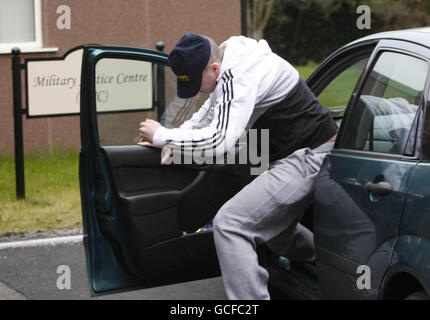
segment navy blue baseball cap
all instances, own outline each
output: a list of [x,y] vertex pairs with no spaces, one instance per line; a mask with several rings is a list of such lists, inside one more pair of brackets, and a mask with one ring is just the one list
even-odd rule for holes
[[170,67],[177,77],[177,95],[181,98],[190,98],[196,95],[200,91],[202,80],[202,73],[206,68],[210,58],[211,50],[209,40],[201,36],[189,32],[184,35],[176,44],[170,53],[168,59]]

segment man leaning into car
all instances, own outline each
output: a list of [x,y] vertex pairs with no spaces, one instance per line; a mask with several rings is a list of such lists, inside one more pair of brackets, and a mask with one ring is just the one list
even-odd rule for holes
[[268,271],[259,265],[256,250],[258,244],[265,243],[280,235],[291,239],[297,224],[301,219],[305,209],[313,199],[314,182],[326,155],[333,148],[337,127],[326,108],[322,106],[292,65],[272,52],[265,39],[258,41],[241,36],[231,37],[218,47],[212,39],[187,32],[177,43],[169,55],[169,64],[177,78],[177,93],[180,98],[194,97],[198,92],[209,93],[210,97],[192,117],[178,128],[168,129],[160,125],[157,121],[147,120],[140,124],[141,146],[148,146],[176,148],[183,150],[213,150],[217,156],[232,148],[243,132],[247,132],[254,124],[259,125],[258,118],[264,113],[265,124],[270,130],[270,162],[268,171],[256,178],[222,206],[215,217],[213,233],[226,293],[229,299],[270,299],[268,288]]

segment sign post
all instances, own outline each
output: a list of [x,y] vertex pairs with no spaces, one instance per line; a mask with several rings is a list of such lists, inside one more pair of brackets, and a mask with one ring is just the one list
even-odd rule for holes
[[[160,64],[157,64],[157,101],[158,119],[162,119],[161,118],[164,113],[165,109],[165,77],[164,66]],[[161,41],[157,42],[156,47],[158,51],[163,51],[165,46],[164,42]]]
[[19,48],[16,47],[12,49],[12,67],[13,89],[13,105],[14,127],[15,163],[16,189],[17,199],[25,199],[24,167],[24,161],[23,138],[22,111],[21,70],[22,68]]
[[241,28],[242,34],[243,36],[247,36],[247,0],[241,0]]

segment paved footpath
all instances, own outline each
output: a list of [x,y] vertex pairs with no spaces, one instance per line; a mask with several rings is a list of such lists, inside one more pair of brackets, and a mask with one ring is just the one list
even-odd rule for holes
[[[0,300],[9,299],[53,299],[57,300],[72,299],[85,300],[89,299],[148,300],[189,300],[199,300],[226,299],[221,277],[161,287],[122,293],[93,298],[89,296],[87,281],[84,247],[81,241],[63,244],[45,245],[0,249]],[[57,285],[57,280],[59,276],[56,269],[61,265],[66,265],[70,267],[71,275],[71,289],[58,290]]]

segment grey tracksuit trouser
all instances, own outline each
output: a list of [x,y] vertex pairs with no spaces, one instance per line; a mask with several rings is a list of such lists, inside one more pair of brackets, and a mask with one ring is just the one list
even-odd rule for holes
[[[256,178],[222,206],[215,217],[213,231],[216,249],[221,269],[224,286],[228,299],[270,299],[267,286],[268,282],[268,272],[259,265],[256,250],[256,245],[268,242],[279,249],[280,244],[288,248],[294,236],[302,232],[295,228],[301,219],[305,209],[313,200],[314,182],[326,155],[333,148],[334,142],[327,142],[314,149],[306,148],[297,150],[289,156],[271,163],[268,170]],[[294,241],[298,246],[302,245],[304,241]],[[296,253],[300,253],[300,248],[294,248]],[[305,248],[306,254],[310,254],[308,248]]]

